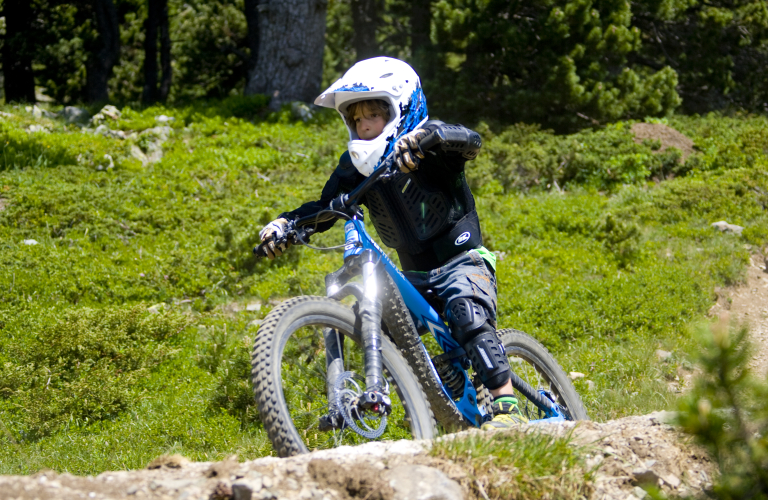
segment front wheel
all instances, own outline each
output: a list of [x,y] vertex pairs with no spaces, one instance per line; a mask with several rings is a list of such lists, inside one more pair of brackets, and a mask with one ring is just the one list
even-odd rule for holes
[[[526,383],[535,390],[543,389],[553,396],[564,411],[566,420],[588,420],[589,418],[581,400],[571,381],[560,366],[543,345],[524,332],[512,329],[504,329],[497,332],[504,346],[510,365],[511,370]],[[518,398],[521,411],[531,420],[544,418],[542,413],[528,398]]]
[[[340,422],[334,413],[340,399],[334,398],[335,381],[346,386],[340,392],[345,394],[360,390],[361,376],[365,374],[359,316],[349,307],[326,297],[303,296],[288,300],[270,312],[258,332],[252,355],[252,379],[255,395],[262,421],[279,456],[286,457],[318,449],[362,443],[370,439],[352,431],[351,427],[371,429],[380,424],[357,413],[351,425],[328,425]],[[382,336],[381,343],[385,379],[389,383],[392,412],[387,418],[383,435],[374,435],[378,439],[402,439],[410,436],[416,439],[430,439],[435,437],[435,421],[429,405],[418,380],[397,348],[388,338]],[[341,360],[331,364],[329,378],[326,358],[325,338],[332,344],[340,345]]]

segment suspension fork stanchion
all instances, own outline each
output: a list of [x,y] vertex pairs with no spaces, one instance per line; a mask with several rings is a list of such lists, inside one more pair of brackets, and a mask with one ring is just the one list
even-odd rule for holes
[[362,254],[362,270],[364,294],[360,309],[365,366],[365,378],[367,391],[382,392],[384,386],[382,374],[381,331],[382,303],[378,296],[378,283],[376,271],[377,260],[376,255],[371,249],[365,249]]
[[344,372],[343,349],[343,342],[338,332],[332,328],[324,328],[323,333],[326,349],[326,380],[327,394],[329,405],[335,400],[335,384],[341,373]]

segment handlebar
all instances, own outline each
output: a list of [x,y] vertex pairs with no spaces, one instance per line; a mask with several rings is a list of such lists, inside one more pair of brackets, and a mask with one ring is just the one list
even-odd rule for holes
[[[374,184],[380,180],[386,180],[396,174],[397,170],[392,171],[395,163],[395,151],[393,150],[365,180],[348,194],[342,194],[332,200],[329,206],[330,211],[348,213],[350,208],[356,205],[359,199],[372,188]],[[323,211],[300,218],[294,222],[292,227],[281,240],[275,241],[275,245],[282,244],[289,241],[293,244],[301,243],[314,233],[314,228],[309,226],[339,218],[328,212],[325,218],[319,219]],[[446,141],[445,135],[438,128],[419,142],[419,149],[423,152],[431,149],[435,146]],[[264,246],[271,240],[267,240],[254,248],[253,252],[258,258],[265,257]]]

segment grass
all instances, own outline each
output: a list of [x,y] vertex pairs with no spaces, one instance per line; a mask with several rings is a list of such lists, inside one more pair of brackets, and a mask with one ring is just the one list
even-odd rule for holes
[[489,434],[474,433],[453,439],[437,440],[429,452],[433,457],[450,461],[459,466],[466,475],[463,481],[468,489],[474,492],[477,498],[504,499],[556,498],[565,500],[588,498],[591,492],[591,473],[587,471],[581,457],[580,450],[572,444],[570,436],[557,437],[538,432],[505,432]]
[[[25,110],[6,106],[0,124],[3,155],[0,172],[0,342],[0,473],[28,473],[44,468],[88,474],[110,469],[141,467],[161,453],[181,453],[193,459],[211,460],[235,453],[247,460],[271,452],[252,400],[249,382],[249,350],[257,330],[252,321],[263,319],[275,302],[298,294],[324,294],[323,276],[340,265],[340,255],[293,247],[277,262],[255,261],[250,252],[260,228],[278,214],[316,196],[345,146],[344,128],[332,114],[321,114],[309,123],[291,121],[290,112],[262,115],[260,101],[236,98],[184,108],[123,109],[120,120],[106,122],[112,130],[126,131],[126,139],[103,137],[54,119],[34,117]],[[669,124],[692,137],[698,150],[667,180],[654,182],[659,160],[650,145],[629,143],[629,122],[565,137],[521,125],[496,133],[484,128],[485,152],[468,170],[483,225],[486,246],[499,255],[499,325],[529,332],[547,346],[566,370],[587,374],[575,382],[593,419],[602,420],[674,407],[678,396],[666,389],[698,348],[689,325],[702,318],[715,299],[713,288],[741,282],[747,257],[768,242],[768,181],[764,117],[711,117],[670,117]],[[133,329],[117,336],[98,325],[102,316],[127,318],[134,314],[154,349],[139,349]],[[139,132],[156,125],[159,114],[175,117],[168,141],[150,146]],[[143,164],[131,151],[159,146],[165,154],[159,162]],[[741,236],[717,232],[709,224],[723,219],[746,227]],[[341,226],[313,238],[314,245],[329,246],[342,240]],[[96,346],[78,358],[64,344],[48,341],[58,332],[72,344]],[[558,175],[557,168],[568,157],[578,168]],[[660,348],[674,353],[668,361],[659,361],[652,353]],[[69,405],[61,396],[71,387],[81,388]],[[57,387],[46,370],[67,373]],[[604,168],[611,162],[621,166],[622,177]],[[28,132],[29,125],[43,125],[47,132]],[[261,309],[249,311],[244,305],[257,303]]]

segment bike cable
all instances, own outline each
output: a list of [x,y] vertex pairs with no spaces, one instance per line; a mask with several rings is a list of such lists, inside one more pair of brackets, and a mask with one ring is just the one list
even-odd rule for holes
[[[318,224],[322,222],[327,222],[331,219],[323,220],[317,220],[321,214],[333,214],[340,218],[351,220],[351,217],[345,213],[335,210],[327,209],[317,212],[314,222],[313,228],[313,232],[316,231]],[[323,251],[336,250],[345,248],[346,244],[338,245],[330,247],[318,247],[311,245],[302,238],[298,231],[295,236],[302,245],[312,249]],[[300,226],[303,227],[310,226],[310,224]]]

